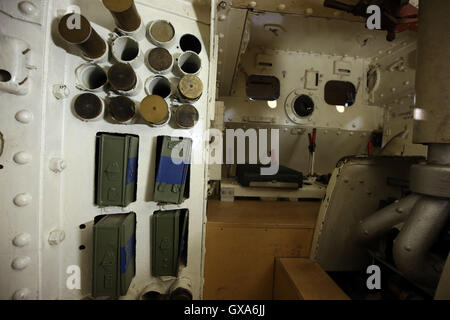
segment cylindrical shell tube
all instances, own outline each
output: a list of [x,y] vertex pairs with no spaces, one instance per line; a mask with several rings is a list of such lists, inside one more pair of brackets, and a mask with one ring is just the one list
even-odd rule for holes
[[178,68],[180,72],[184,75],[196,75],[200,72],[201,66],[201,58],[195,52],[191,51],[185,51],[178,59]]
[[102,57],[105,53],[107,49],[106,43],[92,27],[89,22],[84,16],[74,13],[69,13],[61,18],[58,27],[59,32],[62,38],[69,43],[78,47],[84,54],[87,58],[94,59]]
[[96,95],[92,93],[83,93],[76,98],[74,102],[74,111],[78,118],[84,121],[94,121],[100,119],[104,112],[104,105],[103,100]]
[[150,70],[155,73],[160,74],[164,74],[168,73],[172,69],[173,63],[173,57],[167,49],[162,48],[154,48],[149,51],[147,57],[147,63]]
[[175,38],[175,30],[173,26],[170,22],[163,20],[156,20],[149,25],[148,34],[152,42],[156,45],[160,47],[164,47],[166,48],[170,47],[173,43]]
[[158,76],[151,77],[146,80],[145,87],[146,93],[149,95],[158,95],[165,99],[169,98],[172,92],[172,88],[171,85],[170,80],[163,76],[158,75]]
[[116,24],[118,28],[124,31],[130,32],[134,31],[138,29],[141,23],[141,18],[138,13],[135,5],[134,0],[103,0],[104,5],[112,14]]
[[181,78],[181,79],[178,85],[178,89],[181,101],[187,100],[185,101],[196,101],[201,97],[203,89],[203,85],[201,79],[194,75],[186,75]]
[[175,114],[175,120],[177,124],[180,128],[187,129],[189,129],[195,126],[199,119],[199,114],[197,110],[194,106],[190,105],[182,105],[178,107],[177,108]]
[[163,125],[167,123],[170,119],[170,113],[168,105],[166,101],[161,97],[157,95],[152,95],[145,97],[142,101],[140,105],[140,112],[142,116],[150,125],[158,127]]
[[144,59],[141,51],[140,46],[138,41],[129,36],[122,36],[113,40],[111,44],[111,51],[112,55],[117,62],[124,63],[129,63],[133,68],[137,68],[141,66]]
[[129,64],[121,63],[117,63],[112,66],[108,71],[108,78],[111,86],[114,90],[118,91],[125,92],[133,90],[136,86],[137,82],[137,78],[136,74],[133,69]]
[[112,118],[116,121],[120,123],[128,123],[135,117],[136,111],[136,106],[134,101],[127,97],[123,96],[118,96],[116,97],[110,98],[108,106]]
[[86,63],[81,65],[76,69],[75,73],[77,81],[76,86],[78,89],[88,91],[101,91],[104,87],[108,81],[106,73],[103,68],[96,64],[92,63]]

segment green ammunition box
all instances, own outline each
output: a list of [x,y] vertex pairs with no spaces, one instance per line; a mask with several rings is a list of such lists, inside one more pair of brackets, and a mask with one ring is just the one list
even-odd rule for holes
[[174,211],[159,211],[154,213],[152,219],[152,276],[177,276],[178,272],[179,257],[180,219],[180,210]]
[[190,161],[192,145],[192,140],[188,138],[179,138],[166,136],[162,136],[158,137],[156,174],[154,193],[154,201],[158,202],[167,203],[179,204],[183,202],[185,195],[186,183],[188,180],[190,165]]
[[97,137],[97,175],[96,198],[96,203],[101,206],[120,206],[124,207],[136,200],[137,162],[139,138],[135,136],[128,135],[108,134],[99,134]]
[[106,215],[97,217],[94,226],[93,271],[92,286],[92,293],[93,297],[107,296],[112,297],[116,297],[125,295],[135,274],[135,242],[136,217],[135,213],[129,213],[127,214],[118,214]]

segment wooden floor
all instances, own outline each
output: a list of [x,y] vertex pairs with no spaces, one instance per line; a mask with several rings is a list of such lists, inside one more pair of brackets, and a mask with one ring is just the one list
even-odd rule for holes
[[283,201],[249,201],[241,200],[233,202],[208,201],[206,235],[206,247],[204,299],[272,299],[274,268],[275,257],[309,257],[312,239],[320,202],[306,201],[297,202]]

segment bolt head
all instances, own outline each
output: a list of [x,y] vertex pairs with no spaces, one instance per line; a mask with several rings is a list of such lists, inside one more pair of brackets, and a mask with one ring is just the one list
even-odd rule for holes
[[13,201],[15,205],[19,207],[23,207],[28,205],[30,204],[32,200],[32,196],[30,194],[26,193],[21,193],[23,194],[18,194],[14,199]]
[[48,241],[50,245],[57,245],[64,241],[65,237],[65,232],[62,230],[54,230],[50,232],[49,236]]

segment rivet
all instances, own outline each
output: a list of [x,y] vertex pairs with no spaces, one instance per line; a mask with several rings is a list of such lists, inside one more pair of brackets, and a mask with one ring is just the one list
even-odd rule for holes
[[15,118],[18,122],[20,122],[24,124],[26,124],[30,123],[33,119],[33,113],[28,110],[21,110],[16,113]]
[[30,194],[26,193],[21,193],[23,194],[18,194],[13,200],[16,206],[22,207],[26,206],[30,204],[32,200],[32,196]]
[[219,21],[223,21],[226,20],[227,16],[224,14],[220,14],[222,15],[219,15],[218,19]]
[[403,214],[403,209],[401,207],[397,207],[399,208],[396,208],[396,212],[401,214],[402,212]]
[[19,247],[23,247],[29,244],[31,240],[31,235],[27,233],[22,233],[17,235],[16,235],[13,240],[13,242],[14,246]]
[[257,3],[255,1],[251,1],[249,4],[249,6],[253,8],[256,7]]
[[12,265],[11,265],[14,270],[22,270],[26,268],[30,263],[31,262],[31,258],[27,256],[22,256],[24,257],[18,257],[13,260]]
[[284,10],[286,8],[285,4],[279,4],[278,6],[278,10]]
[[27,288],[23,288],[18,290],[13,294],[13,300],[25,300],[29,299],[31,292],[31,290]]
[[23,165],[28,163],[32,160],[32,156],[28,153],[23,151],[15,154],[13,158],[13,159],[15,163]]
[[314,10],[311,8],[307,8],[306,10],[306,14],[310,15],[313,14]]
[[28,1],[22,1],[18,4],[18,8],[21,13],[27,16],[36,16],[38,11],[38,9],[32,2]]

